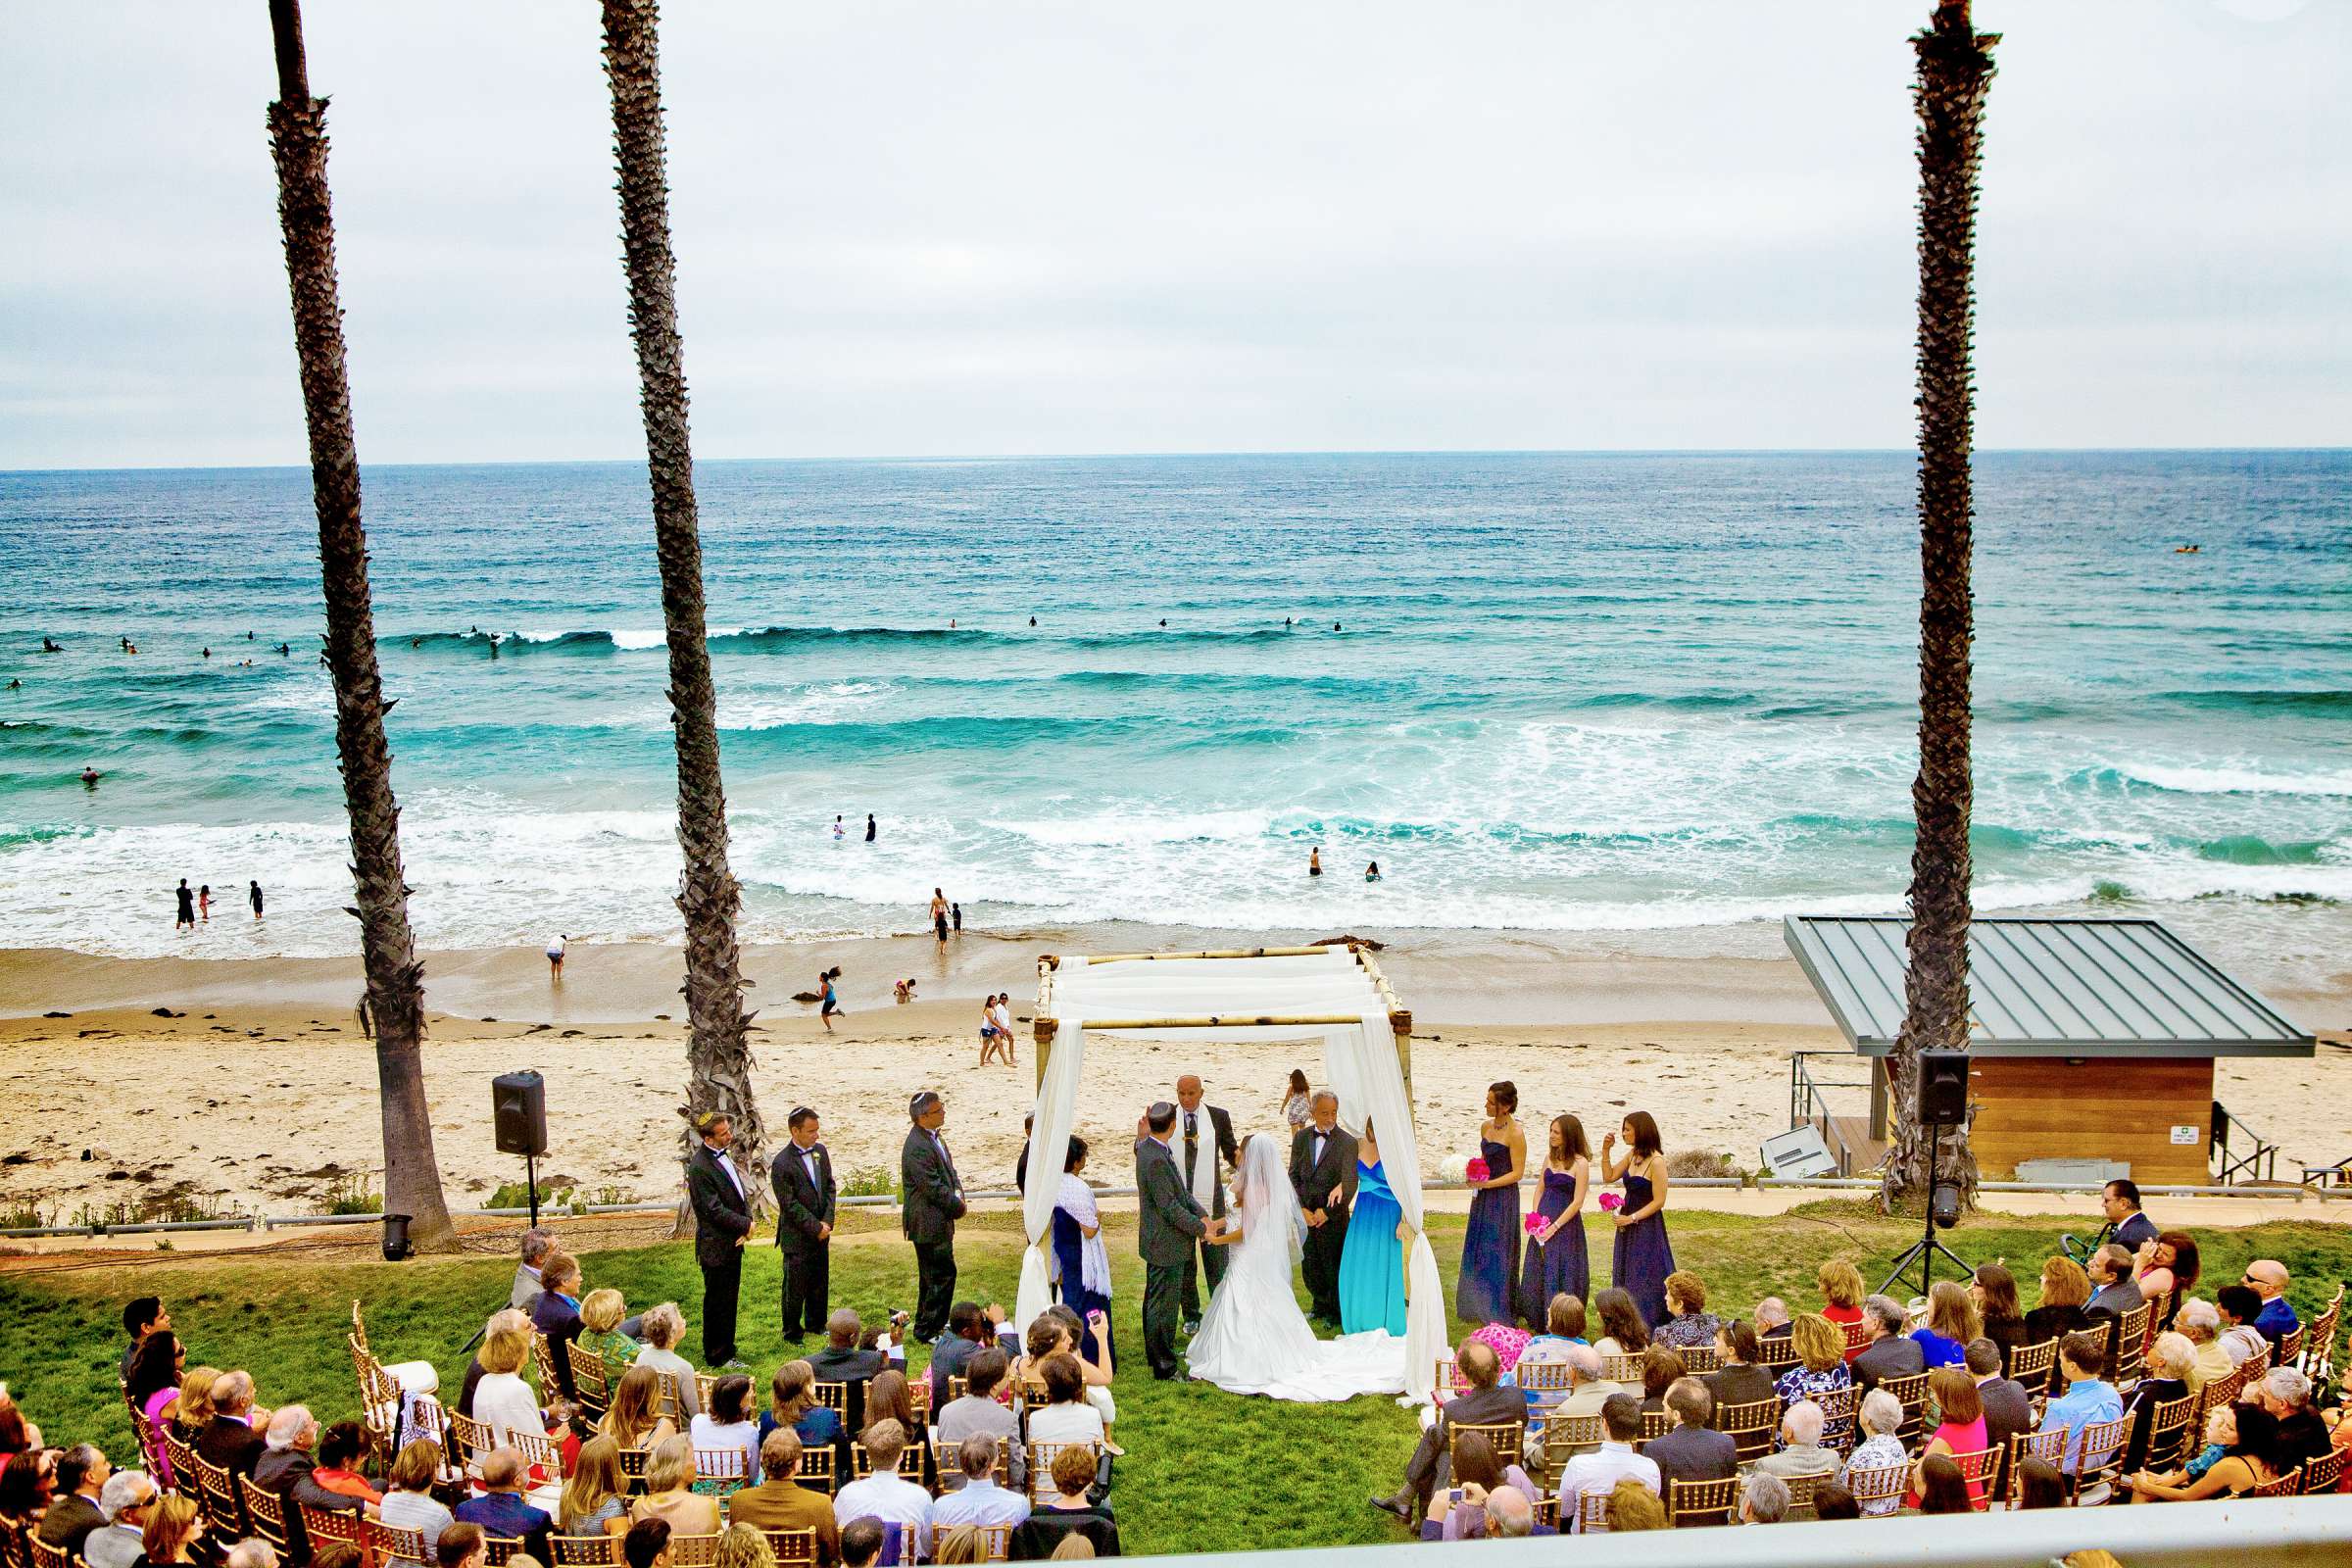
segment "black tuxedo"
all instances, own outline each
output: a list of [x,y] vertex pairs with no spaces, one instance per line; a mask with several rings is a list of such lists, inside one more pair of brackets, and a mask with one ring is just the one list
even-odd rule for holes
[[704,1276],[703,1342],[705,1365],[718,1367],[735,1358],[735,1334],[742,1261],[742,1241],[753,1225],[748,1184],[740,1190],[731,1169],[722,1167],[722,1156],[700,1141],[685,1164],[688,1190],[697,1224],[696,1255]]
[[[1336,1323],[1341,1317],[1337,1282],[1349,1211],[1357,1186],[1357,1140],[1336,1124],[1326,1137],[1310,1124],[1294,1138],[1289,1174],[1302,1210],[1323,1209],[1326,1223],[1307,1229],[1300,1271],[1309,1290],[1314,1314]],[[1327,1202],[1334,1188],[1342,1192],[1338,1203]],[[1316,1155],[1316,1141],[1321,1136],[1325,1143],[1320,1159]]]
[[927,1344],[945,1330],[956,1277],[954,1244],[955,1224],[967,1210],[959,1180],[941,1137],[917,1124],[911,1127],[902,1149],[903,1232],[915,1247],[919,1291],[912,1328],[914,1336]]
[[782,1259],[781,1320],[783,1337],[789,1341],[825,1330],[829,1292],[829,1240],[818,1235],[820,1228],[835,1224],[837,1188],[827,1149],[820,1143],[810,1147],[816,1176],[809,1176],[809,1160],[797,1146],[788,1142],[771,1162],[771,1182],[780,1210],[776,1241]]
[[[1188,1191],[1192,1189],[1198,1161],[1222,1159],[1226,1171],[1238,1166],[1238,1146],[1226,1108],[1204,1104],[1188,1113],[1179,1106],[1176,1124],[1170,1135],[1170,1150]],[[1196,1239],[1184,1264],[1181,1297],[1182,1317],[1197,1322],[1201,1312],[1200,1275],[1206,1274],[1207,1293],[1213,1295],[1224,1274],[1228,1250]],[[1226,1211],[1226,1186],[1213,1164],[1208,1173],[1211,1190],[1211,1217],[1222,1217]]]

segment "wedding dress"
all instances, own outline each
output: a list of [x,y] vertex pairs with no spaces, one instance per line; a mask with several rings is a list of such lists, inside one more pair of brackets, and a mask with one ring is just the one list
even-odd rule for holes
[[1274,1140],[1254,1134],[1241,1152],[1228,1216],[1228,1229],[1242,1231],[1242,1239],[1227,1246],[1228,1266],[1186,1351],[1190,1375],[1232,1392],[1301,1402],[1340,1401],[1364,1394],[1400,1394],[1405,1386],[1404,1342],[1381,1329],[1323,1341],[1316,1339],[1294,1295],[1293,1270],[1300,1255],[1305,1224]]

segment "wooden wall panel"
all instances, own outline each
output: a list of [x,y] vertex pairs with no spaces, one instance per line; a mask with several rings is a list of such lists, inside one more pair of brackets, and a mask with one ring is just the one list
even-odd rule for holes
[[[2016,1162],[2037,1158],[2100,1158],[2129,1161],[2135,1182],[2195,1185],[2209,1180],[2208,1149],[2214,1078],[2212,1058],[2037,1058],[1979,1056],[1971,1064],[1971,1101],[1979,1105],[1971,1140],[1984,1179],[2011,1179]],[[2170,1143],[2170,1129],[2177,1124],[2196,1127],[2198,1142],[2184,1147]]]

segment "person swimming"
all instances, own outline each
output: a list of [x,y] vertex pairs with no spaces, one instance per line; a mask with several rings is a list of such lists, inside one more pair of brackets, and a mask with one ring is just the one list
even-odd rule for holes
[[1309,877],[1319,877],[1324,873],[1320,860],[1320,846],[1310,849],[1310,858],[1308,871]]
[[79,776],[82,783],[86,789],[94,790],[97,785],[104,775],[93,767],[85,765]]
[[1365,881],[1370,882],[1377,882],[1382,880],[1382,873],[1376,859],[1368,863],[1365,873]]
[[61,646],[48,636],[44,636],[42,640],[42,653],[58,653],[63,651]]

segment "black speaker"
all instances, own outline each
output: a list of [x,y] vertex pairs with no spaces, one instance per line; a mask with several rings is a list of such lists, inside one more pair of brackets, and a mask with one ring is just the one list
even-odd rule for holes
[[500,1152],[537,1156],[547,1152],[544,1083],[540,1074],[532,1070],[498,1075],[493,1081],[493,1110],[496,1146]]
[[1956,1051],[1929,1050],[1919,1053],[1917,1110],[1920,1123],[1932,1126],[1961,1125],[1966,1119],[1970,1054]]

